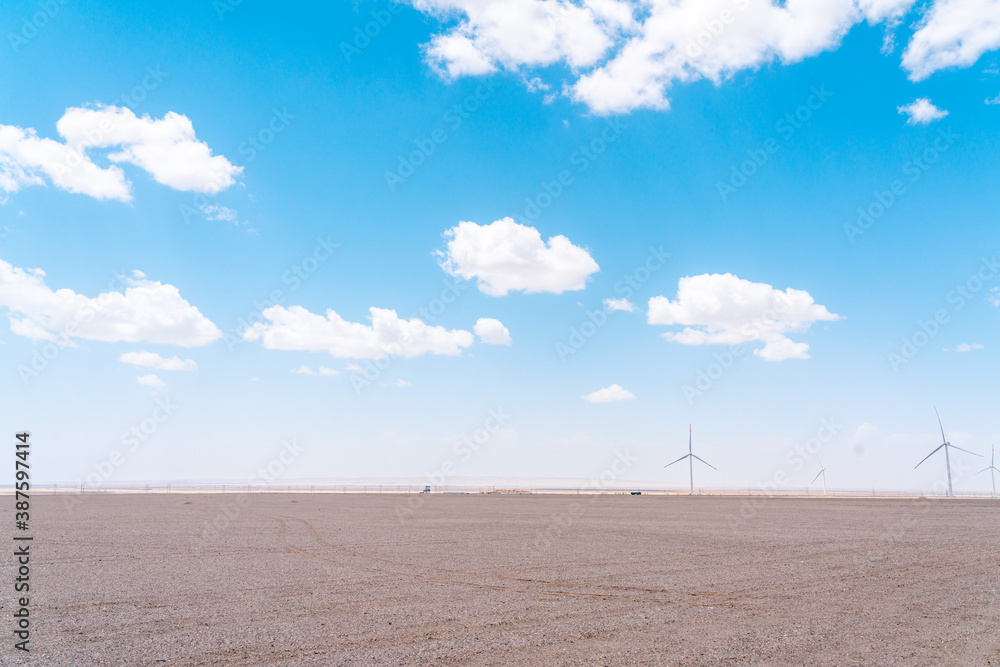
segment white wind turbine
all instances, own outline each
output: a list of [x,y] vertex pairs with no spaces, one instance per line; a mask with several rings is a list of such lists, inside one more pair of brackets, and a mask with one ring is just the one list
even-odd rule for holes
[[819,472],[810,484],[810,486],[815,483],[817,479],[821,476],[823,477],[823,492],[825,497],[827,495],[827,491],[825,469],[820,459],[819,461],[821,468]]
[[948,496],[953,498],[952,480],[950,468],[949,448],[953,448],[976,456],[980,455],[958,447],[950,443],[947,439],[944,432],[940,417],[935,406],[935,413],[938,419],[943,442],[934,450],[916,465],[915,469],[942,448],[945,450],[946,465],[948,482]]
[[996,494],[995,477],[993,471],[1000,472],[995,466],[995,445],[993,445],[991,452],[991,464],[989,467],[985,468],[976,474],[981,474],[982,472],[991,471],[991,478],[993,490],[992,493],[992,497],[996,499]]
[[685,459],[689,459],[690,491],[689,495],[693,495],[693,459],[696,459],[715,470],[718,470],[716,468],[699,457],[692,452],[692,441],[691,426],[689,423],[689,453],[686,455],[665,466],[665,468],[673,465]]

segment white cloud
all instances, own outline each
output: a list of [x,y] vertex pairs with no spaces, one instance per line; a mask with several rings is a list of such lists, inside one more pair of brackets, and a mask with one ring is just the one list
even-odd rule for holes
[[52,290],[44,282],[45,273],[40,269],[20,269],[0,259],[0,305],[9,308],[11,332],[36,340],[63,340],[77,338],[111,342],[143,342],[180,345],[186,347],[205,345],[222,337],[222,332],[197,309],[181,297],[178,289],[172,285],[140,278],[125,278],[121,283],[125,291],[107,291],[92,299],[67,289]]
[[988,98],[984,100],[985,104],[990,105],[1000,105],[1000,93],[998,95],[992,98]]
[[[178,190],[213,194],[232,186],[243,169],[232,164],[224,156],[215,156],[205,143],[197,140],[191,121],[185,116],[170,111],[161,119],[153,119],[146,115],[138,118],[130,109],[111,106],[99,106],[91,108],[69,107],[57,124],[57,130],[63,141],[39,137],[34,129],[0,124],[0,191],[9,194],[31,185],[43,185],[47,179],[58,188],[100,199],[131,200],[131,186],[119,164],[128,163],[147,171],[157,182]],[[104,169],[92,161],[90,153],[104,150],[104,157],[115,164]]]
[[262,311],[267,322],[259,322],[246,329],[242,337],[249,341],[260,340],[266,349],[324,351],[337,358],[372,359],[388,355],[393,356],[413,357],[425,354],[431,354],[455,356],[474,342],[473,333],[462,330],[448,330],[443,327],[428,325],[418,318],[400,319],[394,310],[370,307],[371,325],[346,321],[333,310],[327,310],[325,316],[313,313],[300,306],[273,306]]
[[511,338],[508,329],[498,320],[490,318],[479,318],[472,329],[483,343],[490,344],[511,346]]
[[597,390],[583,396],[583,400],[593,403],[610,403],[636,399],[634,394],[617,384],[613,384],[608,387]]
[[182,360],[178,355],[171,358],[165,358],[156,353],[152,352],[139,351],[122,353],[119,358],[119,362],[130,364],[137,367],[146,367],[164,371],[196,371],[198,367],[195,361],[191,359]]
[[971,65],[985,53],[1000,47],[1000,0],[937,0],[927,11],[918,29],[913,35],[903,55],[902,62],[904,68],[909,71],[911,80],[919,81],[940,70],[953,67],[965,67]]
[[990,304],[996,307],[1000,307],[1000,287],[993,287],[987,295],[987,299]]
[[938,108],[927,98],[919,98],[910,104],[898,107],[898,113],[908,115],[907,124],[914,125],[925,125],[945,117],[950,112]]
[[158,391],[163,390],[166,385],[164,381],[154,374],[149,374],[145,375],[137,376],[137,382],[141,385],[150,387]]
[[211,204],[207,204],[199,207],[205,219],[210,221],[219,220],[239,224],[237,212],[229,207]]
[[407,388],[412,387],[412,382],[407,381],[402,379],[398,379],[389,385],[398,388]]
[[634,312],[636,308],[635,304],[629,301],[625,298],[618,299],[614,298],[606,298],[602,301],[607,311],[617,311]]
[[522,65],[543,66],[564,62],[575,68],[594,65],[613,43],[607,32],[617,21],[631,21],[630,8],[626,4],[612,0],[589,2],[584,6],[561,0],[413,0],[417,9],[443,17],[463,13],[466,18],[448,32],[434,37],[426,49],[428,57],[436,68],[452,77],[490,72],[499,65],[514,69]]
[[[756,69],[774,62],[790,64],[839,47],[844,36],[858,23],[885,24],[885,45],[892,45],[894,31],[917,3],[910,0],[414,0],[416,8],[445,20],[447,27],[427,44],[427,55],[433,66],[449,78],[490,73],[500,68],[517,72],[536,90],[539,78],[524,70],[538,70],[549,77],[566,71],[571,80],[553,86],[600,114],[624,113],[639,108],[668,109],[670,87],[703,79],[719,84],[737,72]],[[915,81],[946,67],[972,65],[983,53],[1000,47],[1000,0],[936,0],[928,9],[903,54],[902,65]]]
[[338,375],[340,371],[326,367],[321,366],[315,371],[308,366],[304,365],[290,371],[292,374],[302,374],[312,376],[329,376]]
[[966,343],[959,344],[953,349],[944,348],[943,350],[947,352],[957,352],[962,353],[977,350],[983,349],[985,347],[981,344],[975,343],[970,344]]
[[682,325],[682,331],[662,334],[666,340],[688,345],[743,344],[759,341],[765,343],[763,348],[754,350],[755,354],[766,360],[777,361],[793,358],[809,359],[808,344],[792,342],[785,334],[793,332],[806,332],[815,321],[838,321],[841,317],[828,311],[826,307],[816,304],[808,292],[789,288],[783,291],[766,284],[741,279],[731,274],[706,274],[680,279],[676,300],[672,301],[662,295],[649,299],[648,323],[658,325]]
[[356,374],[365,374],[365,370],[360,364],[354,363],[349,363],[344,367],[348,372]]
[[446,231],[444,235],[448,240],[445,253],[439,253],[442,268],[451,275],[465,279],[476,278],[479,290],[491,296],[503,296],[512,291],[560,293],[584,289],[590,274],[599,271],[599,267],[586,249],[573,245],[566,236],[559,235],[543,241],[537,229],[516,223],[509,216],[487,225],[479,225],[473,222],[461,222],[455,227]]

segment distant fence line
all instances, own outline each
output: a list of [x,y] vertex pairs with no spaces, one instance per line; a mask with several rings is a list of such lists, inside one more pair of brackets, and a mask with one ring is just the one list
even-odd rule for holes
[[[573,494],[598,495],[659,495],[688,496],[687,488],[623,487],[618,488],[560,487],[448,486],[393,484],[300,484],[267,485],[253,484],[180,482],[182,483],[113,484],[95,488],[84,485],[50,484],[33,486],[34,493],[90,495],[104,493],[337,493],[346,494],[407,494],[428,493],[442,495],[482,494],[487,495]],[[874,489],[868,490],[828,490],[826,494],[815,489],[705,488],[696,490],[696,495],[725,496],[817,497],[848,498],[873,497],[897,498],[918,497],[943,497],[943,494],[911,490],[907,491]],[[958,498],[991,498],[990,492],[955,493]],[[1,485],[0,494],[14,494],[13,485]]]

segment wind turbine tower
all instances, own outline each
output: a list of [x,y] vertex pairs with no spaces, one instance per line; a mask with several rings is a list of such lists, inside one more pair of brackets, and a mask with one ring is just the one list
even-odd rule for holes
[[814,484],[816,480],[822,476],[823,480],[823,493],[825,497],[827,494],[826,478],[825,473],[826,472],[820,459],[819,461],[821,469],[810,485]]
[[663,467],[669,467],[685,459],[689,460],[690,491],[689,494],[693,496],[693,460],[696,459],[708,466],[714,470],[718,470],[716,468],[699,457],[693,454],[692,447],[692,439],[691,426],[689,423],[689,452],[690,453]]
[[976,456],[980,455],[958,447],[950,443],[947,439],[944,432],[940,417],[935,406],[935,413],[938,420],[943,442],[915,466],[915,469],[938,451],[943,448],[945,452],[948,486],[948,497],[953,497],[952,478],[950,468],[950,464],[949,449],[954,449],[968,453]]
[[996,491],[994,471],[1000,472],[995,466],[995,445],[993,444],[991,452],[991,464],[989,467],[985,468],[976,474],[981,474],[982,472],[991,471],[992,491],[992,497],[996,499]]

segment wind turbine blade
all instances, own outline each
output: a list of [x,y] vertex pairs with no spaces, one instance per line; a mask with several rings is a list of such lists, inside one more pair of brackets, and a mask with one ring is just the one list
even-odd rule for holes
[[948,446],[954,449],[968,453],[977,456],[982,457],[982,455],[980,455],[974,452],[969,451],[956,446],[949,443]]
[[821,470],[812,481],[810,484],[810,486],[815,483],[815,481],[819,479],[819,478],[823,473],[825,471]]
[[664,466],[665,468],[675,464],[685,459],[691,455],[686,455]]
[[947,442],[947,438],[946,437],[943,429],[943,425],[941,422],[940,417],[936,408],[935,406],[935,413],[939,422],[939,426],[941,431],[942,439],[943,443]]
[[993,469],[992,466],[990,467],[984,468],[984,469],[976,473],[977,475],[987,471]]
[[696,455],[691,454],[692,457],[696,459],[712,468],[713,470],[717,470],[717,468],[716,468],[702,459]]
[[929,458],[938,451],[946,446],[946,444],[942,444],[935,449],[917,464],[914,468],[915,469]]

